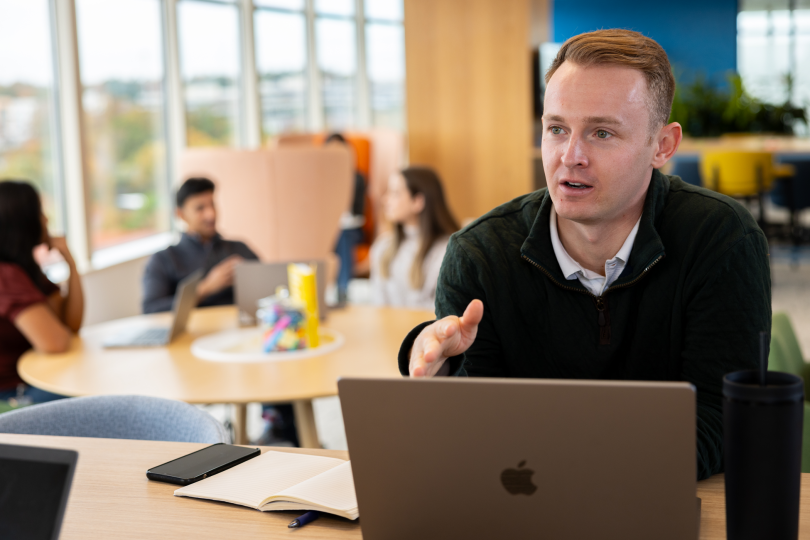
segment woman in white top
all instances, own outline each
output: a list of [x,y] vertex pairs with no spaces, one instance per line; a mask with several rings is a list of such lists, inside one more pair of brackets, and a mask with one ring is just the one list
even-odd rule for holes
[[394,226],[391,232],[381,235],[372,246],[370,254],[371,266],[370,273],[373,300],[376,304],[403,307],[433,309],[438,275],[450,235],[459,229],[446,204],[442,186],[437,174],[428,167],[409,167],[391,176],[385,197],[384,208],[386,217]]

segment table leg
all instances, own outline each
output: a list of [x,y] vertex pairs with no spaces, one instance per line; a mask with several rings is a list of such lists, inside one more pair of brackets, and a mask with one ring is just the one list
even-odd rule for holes
[[302,448],[321,448],[317,431],[312,400],[302,400],[294,401],[293,405],[299,442]]
[[234,432],[234,444],[241,445],[245,445],[249,443],[246,430],[247,426],[247,403],[233,403],[233,413],[232,424]]

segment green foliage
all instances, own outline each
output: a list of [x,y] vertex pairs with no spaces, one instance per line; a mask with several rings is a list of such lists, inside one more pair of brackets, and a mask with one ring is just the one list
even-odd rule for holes
[[[807,123],[807,115],[805,110],[794,106],[788,101],[780,105],[774,105],[763,103],[746,92],[739,75],[735,73],[728,77],[728,88],[723,88],[712,84],[700,75],[691,84],[677,84],[670,120],[682,124],[685,134],[695,137],[713,137],[728,133],[764,133],[792,135],[795,121]],[[792,86],[792,79],[786,78],[788,89]]]
[[222,113],[209,106],[210,107],[201,107],[193,111],[189,111],[187,118],[188,140],[189,146],[225,146],[230,143],[231,133],[231,126],[229,118]]

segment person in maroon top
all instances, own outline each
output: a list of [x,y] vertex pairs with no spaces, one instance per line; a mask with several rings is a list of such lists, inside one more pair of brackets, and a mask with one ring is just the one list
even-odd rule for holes
[[[0,184],[0,400],[16,399],[24,403],[48,401],[62,397],[24,384],[17,372],[16,365],[21,355],[32,347],[38,351],[48,353],[64,352],[69,348],[72,335],[80,329],[84,308],[83,295],[79,276],[72,256],[63,237],[51,237],[48,232],[47,219],[42,211],[39,195],[29,183],[3,180]],[[68,265],[70,272],[65,294],[45,276],[34,257],[33,251],[40,243],[59,251]]]

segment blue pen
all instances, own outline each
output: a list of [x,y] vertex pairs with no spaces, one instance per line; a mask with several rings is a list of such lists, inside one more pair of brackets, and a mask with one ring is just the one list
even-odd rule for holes
[[321,513],[317,511],[311,511],[304,514],[298,518],[292,521],[288,526],[288,528],[298,528],[308,524],[315,520],[319,517]]

